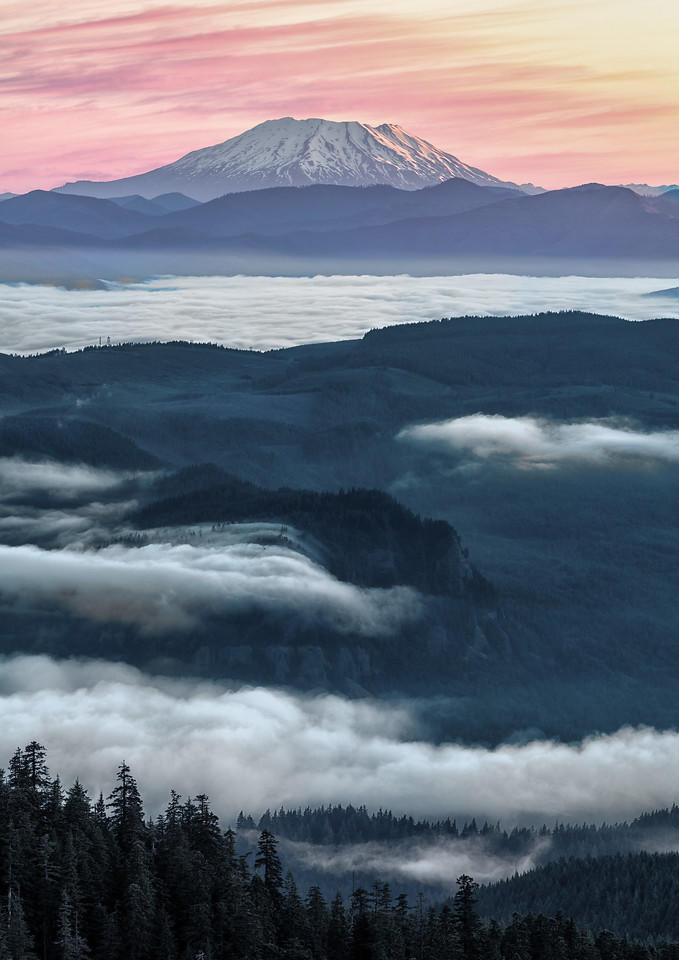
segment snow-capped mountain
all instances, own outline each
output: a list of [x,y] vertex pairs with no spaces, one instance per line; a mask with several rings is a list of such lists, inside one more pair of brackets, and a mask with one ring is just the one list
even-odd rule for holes
[[679,189],[678,184],[653,186],[648,184],[631,183],[620,185],[632,190],[640,196],[653,197],[661,196],[667,192]]
[[353,186],[386,184],[403,189],[416,189],[459,177],[483,186],[505,186],[537,193],[532,185],[519,186],[498,179],[392,124],[383,124],[377,127],[357,122],[337,122],[320,119],[299,120],[288,117],[264,122],[222,143],[194,151],[169,164],[139,175],[107,182],[79,181],[56,188],[61,192],[106,198],[135,193],[147,198],[170,192],[180,192],[201,201],[232,193],[277,186],[305,186],[318,183]]

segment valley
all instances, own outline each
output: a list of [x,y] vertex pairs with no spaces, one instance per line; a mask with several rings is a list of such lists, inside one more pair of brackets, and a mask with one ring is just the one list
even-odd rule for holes
[[[144,609],[156,610],[151,580],[138,615],[116,614],[116,603],[130,603],[130,585],[94,620],[82,616],[88,603],[40,599],[4,608],[2,642],[5,650],[118,657],[175,673],[184,664],[197,675],[360,693],[440,697],[418,708],[434,736],[497,742],[522,730],[570,739],[633,722],[668,727],[675,723],[674,487],[678,465],[675,321],[635,323],[580,312],[519,318],[466,318],[377,330],[360,340],[257,353],[181,343],[94,348],[77,353],[2,358],[2,462],[79,464],[113,472],[108,488],[60,493],[58,487],[11,493],[2,505],[8,558],[27,539],[48,553],[24,561],[45,565],[58,548],[122,552],[132,566],[153,552],[153,543],[186,544],[180,564],[198,570],[216,550],[200,543],[209,530],[239,524],[273,524],[257,551],[302,558],[302,578],[321,576],[322,591],[346,582],[356,594],[338,601],[337,611],[367,601],[368,625],[318,626],[317,614],[291,617],[291,594],[277,594],[230,609],[208,592],[191,607],[190,629],[147,629]],[[456,423],[452,441],[421,432],[427,423]],[[72,536],[47,522],[54,511],[75,523]],[[27,533],[42,514],[46,518],[40,540]],[[401,626],[396,636],[388,625],[392,601]]]

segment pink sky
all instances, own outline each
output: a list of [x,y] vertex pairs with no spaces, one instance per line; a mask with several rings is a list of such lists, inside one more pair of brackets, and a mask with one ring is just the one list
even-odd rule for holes
[[679,5],[673,0],[547,0],[458,2],[454,0],[290,0],[70,0],[66,5],[49,0],[0,0],[0,62],[0,191],[50,187],[78,178],[110,179],[145,171],[199,147],[220,142],[263,120],[286,116],[401,123],[408,130],[503,179],[555,187],[588,181],[674,183],[679,180],[679,63],[675,42],[679,31]]

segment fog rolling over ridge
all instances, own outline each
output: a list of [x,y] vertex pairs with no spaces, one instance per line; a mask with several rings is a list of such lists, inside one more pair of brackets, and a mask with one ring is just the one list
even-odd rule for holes
[[0,564],[6,571],[0,591],[4,599],[51,608],[61,606],[89,619],[109,624],[133,624],[146,633],[187,631],[214,613],[222,611],[256,611],[270,608],[318,628],[353,635],[395,634],[422,616],[421,602],[416,592],[403,586],[386,590],[361,590],[333,578],[326,569],[288,547],[272,548],[246,542],[240,545],[216,544],[210,547],[186,544],[159,543],[130,548],[114,545],[91,554],[74,551],[41,550],[32,546],[0,547]]

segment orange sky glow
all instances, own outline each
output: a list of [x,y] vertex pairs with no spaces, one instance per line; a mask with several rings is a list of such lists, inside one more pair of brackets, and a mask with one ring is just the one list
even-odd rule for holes
[[411,132],[500,178],[557,188],[587,181],[668,184],[679,181],[679,5],[673,0],[548,0],[523,2],[435,0],[121,0],[0,1],[0,191],[50,187],[78,178],[109,179],[137,173],[173,160],[192,149],[220,142],[265,119],[287,116],[399,123]]

